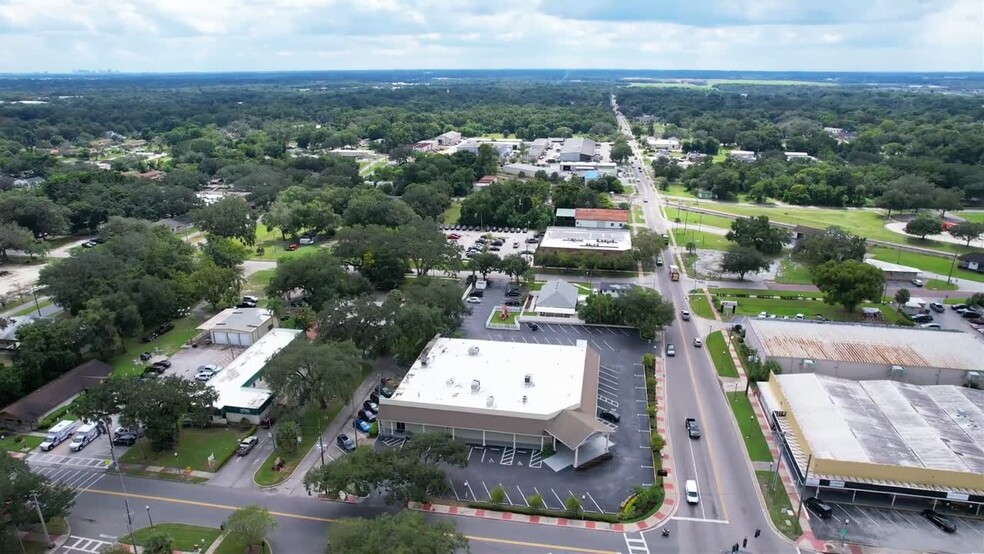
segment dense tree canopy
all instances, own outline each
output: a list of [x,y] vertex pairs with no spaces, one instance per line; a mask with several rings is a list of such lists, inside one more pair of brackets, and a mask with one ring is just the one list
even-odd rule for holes
[[831,260],[815,268],[813,275],[813,282],[824,295],[824,301],[829,304],[840,304],[849,312],[854,311],[858,305],[865,301],[879,301],[884,291],[885,276],[882,270],[871,265],[856,260],[836,261]]

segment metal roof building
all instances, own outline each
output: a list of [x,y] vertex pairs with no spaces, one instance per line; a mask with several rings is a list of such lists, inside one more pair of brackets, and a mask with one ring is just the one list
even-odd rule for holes
[[592,139],[581,137],[573,137],[565,140],[561,149],[559,156],[560,162],[583,161],[592,161],[595,155],[596,145]]
[[548,445],[559,451],[565,447],[573,453],[575,467],[599,453],[608,452],[607,436],[612,430],[596,419],[600,356],[582,340],[571,346],[502,342],[438,337],[431,342],[409,370],[391,398],[381,398],[379,408],[380,432],[386,435],[400,435],[423,432],[445,432],[460,440],[475,444],[497,444],[543,448]]
[[219,394],[214,406],[228,422],[237,422],[245,419],[257,423],[272,402],[274,394],[262,383],[261,372],[269,360],[294,340],[302,331],[293,329],[274,328],[270,330],[213,377],[209,382]]
[[783,369],[783,373],[816,373],[852,379],[895,379],[914,384],[929,385],[943,384],[962,385],[980,381],[984,357],[984,342],[967,333],[951,330],[936,330],[907,327],[769,319],[748,319],[746,339],[748,346],[756,349],[760,358],[777,360]]
[[926,498],[944,498],[984,502],[984,409],[984,391],[951,385],[920,386],[889,380],[858,381],[813,374],[773,375],[765,388],[772,417],[787,456],[795,462],[796,472],[811,486],[886,492]]

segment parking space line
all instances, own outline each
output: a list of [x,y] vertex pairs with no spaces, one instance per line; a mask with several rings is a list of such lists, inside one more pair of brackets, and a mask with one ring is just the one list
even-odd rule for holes
[[[533,488],[535,492],[543,501],[544,507],[548,509],[551,509],[549,505],[545,496],[538,490],[536,486],[533,487]],[[563,507],[562,505],[561,508]]]
[[485,461],[485,457],[487,450],[487,449],[483,447],[482,450],[482,457],[481,461],[483,462]]
[[593,346],[598,350],[601,351],[602,349],[592,338],[590,341]]
[[[530,452],[530,457],[528,467],[538,469],[542,467],[542,461],[541,456],[542,452],[539,450],[534,450]],[[538,490],[536,494],[539,494]]]
[[482,485],[485,490],[486,494],[489,498],[491,501],[491,495],[489,490],[484,482],[485,481],[482,481]]
[[461,500],[457,492],[453,482],[450,477],[448,479],[451,486],[453,492],[456,498],[456,502]]
[[901,518],[914,527],[914,528],[919,529],[919,526],[914,523],[901,511],[897,511],[894,513],[897,513]]
[[507,502],[511,505],[513,505],[512,501],[511,500],[505,487],[500,483],[499,482],[498,486],[503,492],[506,498]]
[[529,507],[529,504],[526,498],[525,494],[517,484],[516,487],[520,494],[520,496],[523,500],[526,506]]
[[538,344],[541,344],[537,338],[537,337],[533,336],[535,337],[532,337],[534,341]]
[[557,494],[555,490],[551,488],[551,491],[554,495],[558,501],[558,502],[562,509],[565,505],[564,503]]
[[891,523],[895,523],[894,522],[890,515],[886,515],[883,510],[876,507],[872,507],[871,510],[873,512],[884,518]]
[[470,484],[466,479],[465,482],[465,486],[470,494],[472,499],[477,501],[478,499],[470,485]]
[[558,326],[564,333],[568,333],[564,325],[560,325]]
[[615,350],[608,342],[604,340],[602,341],[611,351],[615,351]]
[[555,329],[549,324],[544,324],[553,332],[555,332]]
[[604,512],[600,507],[593,497],[591,495],[589,491],[584,491],[587,496],[587,498],[591,499],[592,503],[597,507],[599,513],[604,513]]
[[[858,507],[854,507],[858,512],[868,519],[877,526],[880,526],[880,523],[876,520],[866,513],[866,511],[859,508]],[[857,519],[857,516],[851,516],[855,519]]]
[[610,381],[613,385],[617,385],[618,384],[618,380],[614,378],[606,376],[605,374],[599,373],[599,380],[605,380]]
[[507,447],[503,449],[503,453],[500,459],[500,465],[512,465],[515,454],[515,448]]
[[964,526],[964,525],[980,535],[984,536],[984,532],[980,530],[973,524],[968,522],[962,518],[958,517],[951,517],[951,519],[958,523],[959,525]]

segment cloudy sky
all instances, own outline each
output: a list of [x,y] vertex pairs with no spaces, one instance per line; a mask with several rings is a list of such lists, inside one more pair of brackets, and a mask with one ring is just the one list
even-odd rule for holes
[[106,69],[125,71],[197,71],[450,68],[605,68],[860,71],[984,71],[984,0],[0,0],[0,72],[60,71]]

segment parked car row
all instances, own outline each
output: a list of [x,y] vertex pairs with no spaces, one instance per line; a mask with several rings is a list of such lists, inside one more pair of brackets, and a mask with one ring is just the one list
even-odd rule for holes
[[93,238],[81,244],[83,248],[92,248],[96,246],[105,242],[105,239],[98,237],[93,237]]
[[370,432],[374,423],[378,420],[378,413],[380,398],[389,398],[393,396],[397,385],[393,379],[386,377],[380,378],[380,384],[376,386],[370,394],[367,400],[363,401],[363,407],[359,410],[353,423],[353,427],[361,432],[366,433]]
[[446,231],[473,231],[496,232],[519,233],[524,233],[528,232],[528,228],[506,227],[498,227],[466,225],[441,225],[438,229]]
[[151,342],[155,340],[160,336],[174,329],[174,324],[170,322],[162,324],[154,331],[142,338],[143,342],[147,343]]

